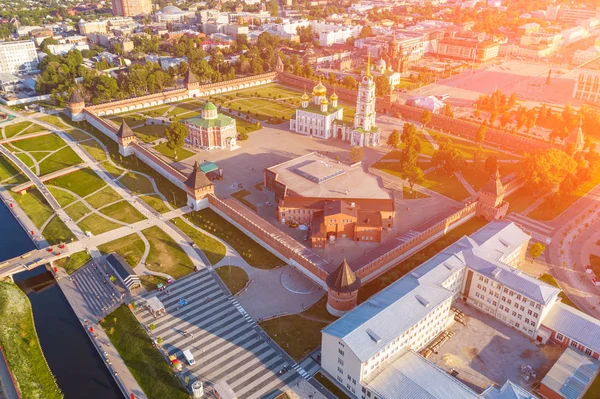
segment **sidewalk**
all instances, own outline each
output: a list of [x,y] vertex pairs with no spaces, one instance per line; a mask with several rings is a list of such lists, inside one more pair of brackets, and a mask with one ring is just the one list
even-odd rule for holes
[[[81,295],[79,291],[70,280],[68,274],[60,268],[57,274],[57,282],[71,306],[73,310],[79,319],[99,353],[107,362],[108,369],[123,392],[125,398],[130,398],[133,393],[136,399],[147,399],[141,388],[127,367],[115,348],[109,344],[110,340],[105,332],[98,323],[97,317],[89,309],[85,300]],[[93,327],[94,335],[90,334],[89,327]],[[83,320],[87,320],[88,324],[84,324]]]

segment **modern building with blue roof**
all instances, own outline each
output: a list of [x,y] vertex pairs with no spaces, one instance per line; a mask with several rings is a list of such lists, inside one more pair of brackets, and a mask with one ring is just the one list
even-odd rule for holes
[[[322,330],[322,369],[351,395],[360,399],[407,398],[440,398],[470,397],[466,395],[437,396],[428,390],[421,390],[421,385],[405,367],[418,367],[413,359],[416,354],[407,355],[407,351],[420,351],[455,321],[451,305],[458,298],[527,335],[534,339],[545,316],[557,301],[560,290],[526,274],[515,267],[524,259],[530,237],[512,222],[498,221],[488,224],[470,237],[464,237],[456,242]],[[435,384],[460,384],[443,392],[462,392],[463,385],[453,378],[445,375],[443,380],[435,379]],[[497,399],[512,396],[492,396]]]

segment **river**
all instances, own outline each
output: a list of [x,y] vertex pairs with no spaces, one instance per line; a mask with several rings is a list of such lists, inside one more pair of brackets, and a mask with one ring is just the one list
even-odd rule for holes
[[[89,399],[123,399],[122,394],[87,335],[82,326],[52,275],[41,266],[35,269],[14,275],[15,282],[27,295],[31,302],[36,328],[43,352],[54,375],[66,399],[84,398]],[[34,248],[33,243],[4,204],[0,201],[0,262],[17,256]]]

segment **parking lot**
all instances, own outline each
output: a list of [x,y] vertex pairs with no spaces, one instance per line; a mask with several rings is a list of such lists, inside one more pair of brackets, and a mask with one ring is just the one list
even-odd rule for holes
[[[490,385],[496,384],[501,385],[508,379],[530,390],[534,384],[541,380],[565,349],[554,345],[547,345],[539,347],[531,339],[512,328],[462,302],[456,302],[455,306],[465,313],[466,327],[456,322],[451,328],[457,334],[441,346],[437,354],[432,354],[429,359],[448,371],[452,369],[458,371],[457,378],[479,393]],[[521,365],[530,365],[537,376],[527,381],[521,377]]]

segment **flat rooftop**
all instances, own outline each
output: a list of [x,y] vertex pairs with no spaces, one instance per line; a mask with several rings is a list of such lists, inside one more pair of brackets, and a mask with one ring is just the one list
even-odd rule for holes
[[598,57],[582,65],[580,68],[581,69],[589,70],[600,71],[600,57]]
[[349,198],[392,199],[391,193],[384,189],[374,175],[364,172],[360,164],[354,166],[348,165],[313,152],[266,169],[277,174],[277,181],[286,185],[288,189],[301,196],[306,197],[331,198]]

